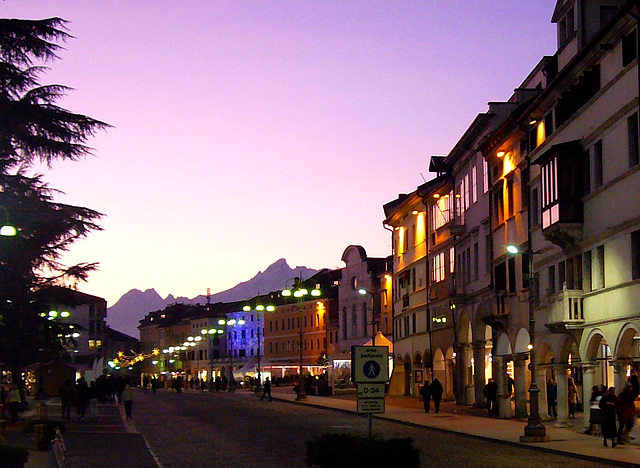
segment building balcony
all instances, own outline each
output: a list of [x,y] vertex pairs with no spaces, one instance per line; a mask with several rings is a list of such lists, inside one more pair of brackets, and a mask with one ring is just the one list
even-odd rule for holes
[[549,297],[548,304],[548,322],[546,326],[555,333],[563,332],[570,329],[580,328],[584,323],[583,296],[583,290],[567,289],[566,283],[563,290]]

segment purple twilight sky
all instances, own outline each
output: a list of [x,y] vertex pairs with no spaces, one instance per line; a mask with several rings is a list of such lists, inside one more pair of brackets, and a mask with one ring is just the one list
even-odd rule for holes
[[130,288],[155,288],[163,297],[170,293],[189,297],[228,289],[284,256],[292,266],[340,268],[342,251],[350,244],[362,244],[370,257],[390,255],[390,234],[382,227],[383,205],[432,177],[427,170],[430,155],[448,153],[478,112],[485,112],[489,101],[505,101],[544,55],[552,55],[556,48],[555,26],[550,21],[556,0],[286,1],[6,0],[0,3],[2,17],[32,18],[63,17],[74,37],[41,81],[66,85],[76,89],[59,104],[114,125],[89,141],[96,155],[75,163],[55,163],[52,169],[37,168],[52,186],[65,192],[57,200],[89,207],[104,213],[103,230],[76,244],[65,260],[69,263],[98,261],[102,266],[80,290],[106,298],[111,306]]

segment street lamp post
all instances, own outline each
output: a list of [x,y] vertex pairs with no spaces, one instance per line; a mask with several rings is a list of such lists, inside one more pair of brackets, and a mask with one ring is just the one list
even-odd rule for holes
[[363,288],[359,288],[357,292],[361,295],[365,295],[370,294],[372,301],[372,307],[371,309],[372,313],[371,317],[372,335],[372,346],[375,346],[376,327],[376,323],[380,323],[375,318],[376,313],[375,308],[375,300],[376,294],[367,290]]
[[261,350],[261,329],[262,329],[260,317],[263,317],[262,323],[265,323],[264,316],[264,312],[275,312],[275,305],[268,305],[258,304],[253,308],[249,305],[243,306],[243,311],[248,312],[255,310],[257,313],[257,325],[258,323],[257,332],[257,371],[258,377],[256,387],[256,393],[260,392],[262,386],[261,363],[261,359],[262,355]]
[[[233,339],[230,333],[226,342],[230,344],[230,351],[229,355],[230,361],[230,367],[229,374],[230,372],[229,386],[228,391],[231,392],[235,391],[235,379],[233,373]],[[227,328],[231,327],[232,328],[237,325],[245,325],[245,319],[238,319],[232,318],[227,320],[225,319],[220,319],[218,322],[219,325],[223,325],[227,327]]]
[[294,285],[293,289],[285,289],[281,292],[283,296],[288,297],[292,295],[298,299],[299,319],[299,350],[300,354],[299,371],[299,383],[296,401],[307,401],[307,396],[304,383],[303,370],[303,334],[302,306],[305,296],[310,295],[314,297],[317,297],[321,295],[321,291],[315,288],[310,291],[304,287],[300,278],[296,277],[294,280]]
[[[530,229],[528,232],[528,245],[525,252],[528,262],[528,280],[529,284],[528,307],[529,323],[530,345],[530,362],[529,366],[531,375],[531,381],[529,390],[530,398],[530,409],[527,424],[524,429],[524,435],[520,437],[520,441],[525,443],[546,442],[551,439],[546,433],[546,429],[542,422],[539,411],[539,390],[536,380],[536,362],[535,353],[536,349],[535,324],[535,299],[534,290],[536,290],[537,278],[534,272],[532,242]],[[509,245],[506,250],[513,254],[520,253],[519,249],[515,246]]]

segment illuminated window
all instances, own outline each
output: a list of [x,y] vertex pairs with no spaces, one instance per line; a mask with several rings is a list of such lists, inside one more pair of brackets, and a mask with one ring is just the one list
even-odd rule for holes
[[543,209],[542,216],[542,226],[545,228],[555,223],[559,220],[559,215],[557,181],[557,159],[553,158],[548,163],[543,165],[541,169],[542,191],[542,205]]
[[439,282],[445,279],[445,257],[444,252],[440,252],[433,257],[431,262],[431,266],[432,282]]
[[471,202],[472,204],[476,202],[477,200],[478,193],[477,188],[477,169],[475,165],[472,167],[471,174]]
[[483,161],[483,193],[487,192],[489,188],[489,170],[488,163],[484,158]]
[[95,349],[96,345],[94,340],[88,340],[88,346],[89,350],[91,350]]
[[455,248],[453,247],[451,247],[449,251],[449,265],[450,267],[449,270],[452,275],[455,271]]
[[453,196],[453,192],[452,192],[439,198],[437,200],[432,206],[431,226],[434,231],[438,229],[447,223],[451,220],[451,213]]

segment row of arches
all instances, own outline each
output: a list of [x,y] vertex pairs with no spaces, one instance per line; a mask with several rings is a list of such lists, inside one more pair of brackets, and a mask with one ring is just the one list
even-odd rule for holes
[[[428,349],[395,355],[395,374],[392,380],[397,393],[416,396],[424,379],[438,378],[444,387],[446,399],[455,399],[460,404],[480,406],[484,404],[483,388],[491,376],[497,382],[501,417],[526,417],[528,412],[529,387],[531,383],[530,358],[530,337],[526,326],[510,327],[479,318],[472,320],[469,314],[463,312],[460,317],[457,333],[458,343],[445,349],[439,348],[433,349],[433,360]],[[631,372],[640,372],[640,322],[629,321],[608,323],[597,327],[555,333],[550,330],[538,328],[536,348],[536,381],[540,390],[538,394],[540,413],[548,419],[556,417],[556,425],[570,424],[568,417],[568,384],[570,376],[577,385],[581,401],[588,401],[593,386],[601,385],[622,391]],[[552,410],[547,404],[547,385],[555,385],[557,389],[557,416],[550,414]]]

